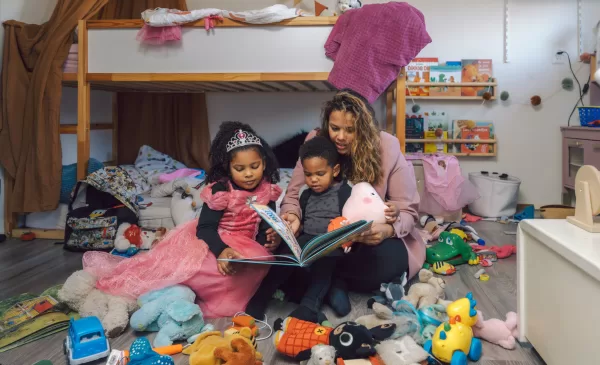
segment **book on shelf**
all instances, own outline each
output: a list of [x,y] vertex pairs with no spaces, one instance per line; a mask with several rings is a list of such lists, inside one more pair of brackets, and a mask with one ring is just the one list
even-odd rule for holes
[[[495,139],[495,133],[493,121],[481,121],[461,119],[461,120],[453,120],[452,135],[452,139],[472,139],[476,140],[489,139]],[[483,143],[458,143],[453,146],[453,152],[470,153],[494,153],[495,144]]]
[[[491,82],[493,75],[492,59],[464,59],[462,62],[462,83],[475,82]],[[493,94],[494,89],[491,87],[465,86],[461,88],[461,96],[482,96],[486,91]]]
[[[430,66],[438,66],[438,58],[414,58],[406,67],[407,82],[420,83],[425,83],[430,81]],[[406,88],[406,96],[429,96],[429,86],[410,86]]]
[[316,260],[327,255],[347,242],[353,241],[361,233],[370,229],[373,221],[368,221],[361,220],[315,237],[306,243],[302,249],[288,224],[281,219],[269,206],[256,204],[249,202],[248,204],[280,235],[282,239],[291,249],[292,255],[272,255],[261,257],[252,257],[240,259],[217,259],[223,261],[253,264],[260,264],[294,266],[303,267],[308,266]]
[[[420,115],[411,115],[413,116],[406,115],[405,130],[405,137],[408,139],[424,139],[424,118]],[[422,143],[406,143],[405,151],[409,153],[422,152],[424,151],[424,147]]]
[[[449,126],[447,112],[433,110],[431,111],[425,111],[425,129],[424,138],[427,140],[441,140],[448,139],[449,135]],[[424,148],[424,153],[448,153],[448,147],[447,143],[425,143]]]
[[[460,83],[462,78],[462,70],[461,66],[444,66],[430,66],[430,82],[437,83]],[[443,86],[432,86],[429,90],[429,96],[444,96],[448,97],[453,96],[461,96],[461,87]]]

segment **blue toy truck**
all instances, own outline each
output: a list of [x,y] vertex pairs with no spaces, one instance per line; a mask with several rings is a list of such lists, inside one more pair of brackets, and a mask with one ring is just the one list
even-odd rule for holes
[[67,358],[69,365],[79,365],[94,361],[108,356],[110,352],[110,346],[108,340],[105,336],[104,330],[100,321],[96,316],[82,318],[78,320],[71,319],[67,337],[64,341],[64,352]]

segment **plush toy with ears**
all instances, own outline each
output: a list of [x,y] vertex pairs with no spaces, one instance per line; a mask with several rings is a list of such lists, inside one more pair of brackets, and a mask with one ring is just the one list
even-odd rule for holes
[[223,360],[223,365],[260,365],[264,363],[257,359],[256,352],[247,342],[240,338],[236,338],[232,340],[230,345],[232,349],[221,347],[215,349],[214,354],[215,358]]
[[478,316],[476,324],[472,327],[474,336],[492,343],[499,345],[505,349],[512,350],[516,347],[516,337],[518,337],[518,320],[516,312],[509,312],[506,316],[506,322],[499,319],[491,319],[485,320],[481,312],[477,310]]
[[360,0],[338,0],[337,5],[337,9],[340,14],[342,14],[348,10],[357,9],[362,7],[362,4]]
[[372,185],[366,182],[362,182],[353,186],[352,191],[350,196],[344,205],[342,212],[342,215],[351,223],[361,220],[371,220],[375,223],[386,223],[385,212],[386,206]]

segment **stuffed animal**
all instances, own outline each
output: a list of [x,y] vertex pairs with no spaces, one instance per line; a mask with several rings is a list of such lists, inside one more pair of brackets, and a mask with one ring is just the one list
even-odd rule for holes
[[337,9],[339,13],[339,14],[343,14],[345,12],[349,10],[361,8],[363,6],[362,5],[361,1],[357,0],[338,0],[337,5]]
[[136,225],[128,223],[122,223],[118,229],[114,243],[115,249],[119,252],[126,252],[129,248],[133,246],[139,249],[149,250],[166,235],[167,229],[163,227],[151,230],[143,229]]
[[[190,355],[189,364],[192,365],[221,365],[222,363],[221,359],[217,358],[214,353],[216,348],[223,347],[228,348],[233,350],[231,343],[237,339],[241,339],[249,344],[252,348],[256,348],[255,340],[249,328],[243,328],[237,332],[222,335],[219,331],[212,331],[203,333],[198,336],[191,345],[183,350],[183,354]],[[255,357],[258,361],[262,359],[262,354],[255,350]]]
[[95,288],[96,278],[92,275],[84,270],[80,270],[73,273],[66,281],[57,294],[59,301],[65,304],[73,310],[79,312],[81,317],[86,317],[95,316],[99,318],[105,331],[106,337],[115,337],[121,334],[127,327],[129,320],[129,316],[137,307],[135,300],[123,297],[115,296],[107,294]]
[[[129,365],[147,365],[151,364],[153,365],[157,364],[164,365],[173,365],[175,364],[173,360],[170,356],[164,355],[159,354],[153,350],[148,339],[144,337],[142,337],[135,340],[130,347],[129,354],[129,361],[126,363]],[[110,361],[107,363],[112,364],[112,362]]]
[[214,354],[215,358],[223,360],[223,365],[259,365],[263,363],[261,360],[257,359],[256,352],[247,342],[240,338],[235,338],[230,343],[231,349],[228,347],[219,347],[214,350]]
[[406,274],[405,272],[402,276],[395,279],[389,283],[382,283],[380,288],[380,292],[384,295],[378,294],[370,298],[367,302],[368,307],[371,309],[374,303],[378,303],[389,306],[395,301],[401,299],[405,296],[405,292],[404,288],[407,283]]
[[[343,227],[349,224],[350,223],[347,218],[341,216],[335,218],[331,220],[328,226],[328,232],[330,232]],[[342,247],[346,253],[350,252],[352,244],[352,242],[347,242],[343,244],[342,243]]]
[[324,345],[320,344],[315,346],[311,348],[311,356],[306,365],[335,365],[336,349],[332,346]]
[[509,312],[506,316],[506,322],[499,319],[493,319],[485,320],[481,312],[482,311],[477,311],[478,317],[476,324],[472,327],[474,336],[495,344],[499,345],[504,348],[511,350],[515,349],[516,343],[516,339],[518,336],[518,318],[516,312]]
[[342,216],[346,218],[351,223],[361,220],[371,220],[375,223],[386,223],[385,210],[387,207],[374,188],[368,183],[362,182],[353,186],[352,191],[350,196],[344,205],[342,212]]
[[403,299],[409,302],[418,309],[433,304],[446,304],[444,290],[446,285],[443,279],[435,277],[431,271],[425,269],[421,269],[418,274],[419,282],[412,285],[409,289],[407,294]]
[[375,348],[384,365],[417,365],[428,358],[430,355],[409,336],[405,336],[395,340],[386,340],[375,346]]
[[384,340],[392,335],[395,329],[395,324],[387,324],[369,329],[355,322],[344,322],[334,328],[322,326],[318,324],[301,320],[288,316],[285,320],[278,319],[275,323],[275,328],[282,328],[274,334],[274,342],[276,349],[281,353],[294,358],[298,361],[308,360],[311,355],[311,348],[316,345],[321,344],[333,346],[336,350],[337,355],[343,359],[364,358],[375,354],[374,344],[378,341]]
[[153,343],[154,347],[170,346],[174,340],[184,340],[193,335],[200,333],[205,325],[200,307],[194,303],[196,295],[190,288],[182,285],[175,285],[158,290],[151,291],[139,297],[138,302],[141,308],[133,314],[130,321],[132,328],[137,331],[158,331]]

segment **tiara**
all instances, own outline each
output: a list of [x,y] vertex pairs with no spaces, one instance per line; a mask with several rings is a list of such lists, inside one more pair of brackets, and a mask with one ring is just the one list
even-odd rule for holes
[[226,151],[229,152],[234,149],[245,146],[250,145],[257,145],[262,146],[260,139],[256,136],[248,132],[239,129],[230,140],[227,144]]

